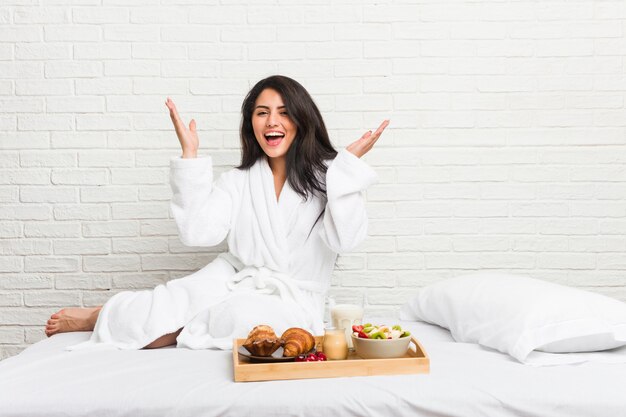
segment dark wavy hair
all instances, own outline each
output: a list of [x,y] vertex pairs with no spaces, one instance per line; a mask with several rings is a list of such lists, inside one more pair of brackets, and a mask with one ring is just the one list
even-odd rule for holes
[[325,177],[327,167],[324,161],[330,159],[334,159],[337,154],[330,141],[329,136],[320,112],[307,90],[298,82],[288,77],[279,75],[274,75],[258,81],[248,93],[244,100],[241,108],[242,118],[240,129],[240,138],[242,147],[241,164],[236,168],[246,169],[252,166],[258,160],[266,156],[255,136],[252,124],[252,116],[256,100],[263,90],[270,88],[278,92],[281,96],[285,107],[289,116],[297,128],[297,133],[286,155],[286,167],[287,179],[291,187],[306,200],[315,193],[326,194]]

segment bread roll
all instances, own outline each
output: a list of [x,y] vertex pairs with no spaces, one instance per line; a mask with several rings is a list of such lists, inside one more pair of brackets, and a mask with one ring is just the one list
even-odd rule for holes
[[283,345],[283,341],[277,337],[272,327],[267,325],[258,325],[251,331],[243,345],[252,355],[264,357],[271,356],[279,347]]

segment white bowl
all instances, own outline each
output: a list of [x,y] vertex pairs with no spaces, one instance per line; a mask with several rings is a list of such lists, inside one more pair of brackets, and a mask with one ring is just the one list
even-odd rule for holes
[[402,337],[397,339],[371,339],[359,338],[352,335],[352,341],[357,355],[364,359],[395,358],[404,356],[409,347],[411,336]]

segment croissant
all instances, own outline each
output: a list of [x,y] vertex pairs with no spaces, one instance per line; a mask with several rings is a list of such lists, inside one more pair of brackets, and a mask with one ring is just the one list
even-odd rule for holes
[[284,351],[283,356],[288,357],[294,357],[310,351],[315,345],[315,339],[313,335],[307,331],[301,328],[289,328],[282,334],[281,338],[284,342]]
[[271,356],[279,347],[283,345],[283,341],[277,337],[272,327],[267,325],[258,325],[249,333],[248,337],[242,346],[255,356]]

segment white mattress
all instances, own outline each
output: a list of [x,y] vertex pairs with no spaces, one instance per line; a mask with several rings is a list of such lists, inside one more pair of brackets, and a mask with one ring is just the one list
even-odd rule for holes
[[[88,339],[90,332],[59,334],[33,345],[20,354],[0,362],[0,416],[56,417],[91,416],[194,416],[344,416],[384,415],[403,416],[565,416],[623,416],[626,409],[626,364],[587,364],[536,368],[523,365],[501,353],[470,344],[453,342],[447,330],[420,322],[399,322],[419,338],[431,359],[431,374],[340,378],[243,383],[233,383],[231,351],[195,350],[168,348],[134,351],[65,351],[63,347]],[[386,322],[372,319],[376,323]]]

